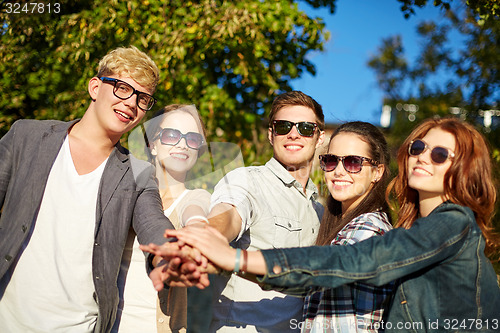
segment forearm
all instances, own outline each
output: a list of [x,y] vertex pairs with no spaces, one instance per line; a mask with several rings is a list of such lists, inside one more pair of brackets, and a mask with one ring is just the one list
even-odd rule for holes
[[132,224],[138,238],[139,244],[147,244],[151,243],[162,244],[167,240],[163,236],[166,229],[173,229],[174,227],[168,218],[164,215],[160,197],[157,189],[153,183],[140,193],[136,201],[134,211]]
[[235,207],[229,204],[225,203],[220,203],[213,207],[208,216],[210,226],[214,228],[227,238],[228,241],[232,241],[240,234],[241,228],[242,220]]
[[263,277],[259,277],[258,281],[267,285],[265,289],[276,289],[276,287],[316,287],[335,288],[344,284],[359,281],[379,286],[444,261],[451,260],[459,252],[466,240],[469,229],[467,220],[459,210],[438,215],[433,219],[424,219],[409,230],[397,229],[387,232],[384,236],[373,237],[358,244],[345,246],[330,246],[267,250],[263,250],[262,255],[267,265],[267,274]]
[[190,206],[186,207],[182,214],[182,224],[181,222],[182,227],[184,227],[188,225],[200,225],[202,226],[209,223],[205,212],[200,206],[196,205],[188,205]]
[[[295,289],[299,289],[316,287],[333,288],[355,281],[355,277],[361,277],[361,274],[357,274],[356,269],[348,269],[344,272],[346,268],[334,269],[329,268],[335,266],[334,260],[328,260],[342,255],[337,250],[348,246],[324,246],[322,247],[313,247],[281,249],[265,250],[261,252],[267,267],[267,273],[262,276],[258,276],[257,280],[265,290],[270,290],[283,291],[288,290],[293,293]],[[374,277],[368,273],[363,276],[366,279]],[[316,258],[310,261],[304,258]],[[339,268],[343,265],[337,264]]]
[[[239,260],[236,259],[237,254],[234,248],[231,253],[229,263],[226,267],[226,271],[233,272],[235,271],[235,264],[237,260],[239,262],[237,275],[249,281],[259,284],[258,277],[266,274],[267,270],[266,264],[261,252],[259,251],[249,251],[241,250]],[[290,288],[276,287],[279,291],[292,296],[303,297],[307,295],[312,288]],[[220,272],[216,273],[220,275]]]
[[[243,254],[244,259],[246,259],[246,262],[243,262],[243,272],[253,275],[253,276],[258,275],[265,275],[267,272],[267,268],[266,263],[262,254],[260,251],[244,251]],[[248,277],[252,278],[251,276]]]

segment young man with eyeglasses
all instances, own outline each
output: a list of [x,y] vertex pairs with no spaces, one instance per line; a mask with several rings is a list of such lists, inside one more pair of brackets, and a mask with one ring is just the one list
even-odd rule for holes
[[[275,155],[263,166],[241,168],[228,173],[217,185],[212,196],[211,212],[209,216],[210,224],[224,234],[234,247],[251,250],[285,247],[311,246],[316,238],[323,209],[317,199],[317,188],[309,177],[316,148],[322,144],[324,139],[324,116],[321,106],[309,96],[299,91],[283,93],[274,100],[271,108],[268,138]],[[214,284],[216,294],[213,307],[213,319],[209,331],[226,332],[291,332],[291,319],[301,321],[303,299],[289,296],[273,291],[264,291],[256,284],[234,274],[229,277],[218,276]]]
[[114,322],[118,300],[117,278],[122,255],[129,228],[133,227],[141,243],[164,243],[163,233],[166,228],[172,228],[170,221],[164,216],[156,182],[151,165],[133,158],[119,143],[121,136],[138,124],[155,101],[152,96],[159,79],[158,68],[148,56],[134,47],[114,49],[100,61],[97,76],[90,79],[88,85],[91,102],[82,119],[70,122],[26,120],[17,121],[0,141],[0,205],[2,212],[0,219],[1,258],[0,269],[0,332],[45,331],[109,332]]

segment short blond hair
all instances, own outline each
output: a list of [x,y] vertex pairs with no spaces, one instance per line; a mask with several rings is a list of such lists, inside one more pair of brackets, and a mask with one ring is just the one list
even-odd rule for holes
[[159,80],[159,69],[151,58],[145,53],[134,46],[128,47],[120,47],[111,51],[102,58],[99,63],[98,72],[97,76],[100,77],[113,75],[128,76],[144,87],[148,88],[152,92],[154,92]]

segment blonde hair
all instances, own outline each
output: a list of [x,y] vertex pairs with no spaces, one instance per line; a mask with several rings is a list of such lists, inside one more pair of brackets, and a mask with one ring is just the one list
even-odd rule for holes
[[128,47],[120,47],[111,51],[102,58],[99,63],[98,72],[97,76],[100,77],[113,75],[128,76],[144,87],[145,87],[154,93],[159,80],[159,69],[151,58],[145,53],[134,46]]

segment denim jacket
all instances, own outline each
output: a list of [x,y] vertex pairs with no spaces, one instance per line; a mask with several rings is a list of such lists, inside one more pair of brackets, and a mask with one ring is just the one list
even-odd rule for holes
[[392,303],[385,312],[386,318],[381,324],[380,330],[403,332],[450,331],[475,331],[496,332],[500,331],[500,292],[496,275],[490,262],[484,254],[485,241],[475,219],[473,212],[468,208],[447,202],[442,204],[426,217],[418,219],[410,229],[396,228],[379,237],[373,237],[355,245],[266,250],[262,251],[267,267],[268,274],[258,278],[264,289],[280,290],[280,287],[292,287],[317,286],[333,288],[356,281],[362,281],[376,285],[382,285],[397,279],[397,289]]

